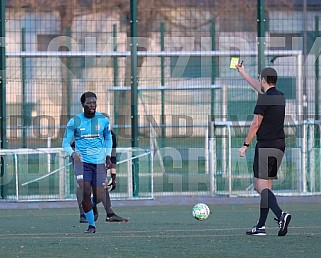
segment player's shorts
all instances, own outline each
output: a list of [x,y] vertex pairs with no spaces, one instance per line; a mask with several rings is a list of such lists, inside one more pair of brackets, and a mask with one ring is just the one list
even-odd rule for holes
[[277,140],[262,141],[258,141],[255,147],[255,153],[253,167],[254,177],[261,179],[277,179],[277,173],[284,155],[285,147],[285,139],[275,139]]
[[78,183],[81,182],[91,182],[92,186],[103,187],[104,187],[105,180],[107,175],[105,164],[94,164],[82,162],[74,162],[74,172]]

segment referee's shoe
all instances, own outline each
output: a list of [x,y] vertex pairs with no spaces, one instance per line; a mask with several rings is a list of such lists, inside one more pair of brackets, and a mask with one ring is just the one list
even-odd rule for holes
[[266,235],[265,226],[263,226],[259,228],[256,226],[255,226],[250,230],[246,231],[246,234],[249,235],[254,235],[258,236],[261,235]]
[[287,229],[289,224],[291,220],[291,214],[284,212],[282,212],[282,214],[280,218],[278,219],[274,219],[278,222],[279,226],[280,230],[279,228],[278,236],[285,236],[287,233]]

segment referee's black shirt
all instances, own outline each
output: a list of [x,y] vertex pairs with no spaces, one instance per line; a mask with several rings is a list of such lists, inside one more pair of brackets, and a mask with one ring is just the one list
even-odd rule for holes
[[278,139],[285,139],[284,129],[285,109],[285,98],[283,93],[279,91],[275,87],[269,88],[265,94],[259,94],[256,105],[254,110],[254,114],[263,116],[262,122],[257,132],[257,141],[273,140]]

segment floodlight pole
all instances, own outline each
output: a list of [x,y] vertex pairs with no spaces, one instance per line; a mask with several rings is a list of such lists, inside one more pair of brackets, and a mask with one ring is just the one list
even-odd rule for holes
[[[134,149],[138,148],[138,72],[137,49],[138,44],[137,39],[137,22],[138,24],[137,15],[137,0],[130,0],[130,32],[131,66],[131,128],[132,140],[131,138],[132,148]],[[139,173],[138,161],[137,159],[133,159],[133,194],[135,197],[138,196],[139,190],[139,182],[138,171]]]
[[258,40],[258,76],[260,75],[261,71],[265,66],[265,58],[264,54],[265,48],[265,35],[266,29],[265,8],[264,4],[265,6],[264,0],[257,0],[257,20]]

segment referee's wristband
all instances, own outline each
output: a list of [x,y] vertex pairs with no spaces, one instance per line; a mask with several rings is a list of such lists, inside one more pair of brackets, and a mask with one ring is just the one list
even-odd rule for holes
[[249,147],[250,145],[251,144],[247,144],[245,141],[243,144],[243,146]]

